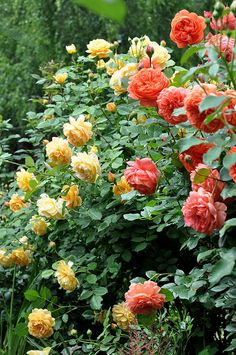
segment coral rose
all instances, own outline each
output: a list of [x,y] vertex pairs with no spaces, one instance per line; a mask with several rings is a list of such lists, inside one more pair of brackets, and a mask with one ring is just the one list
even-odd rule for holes
[[[82,202],[82,200],[80,196],[78,196],[79,192],[79,189],[77,185],[74,185],[70,186],[65,186],[65,188],[63,188],[63,190],[68,189],[66,196],[61,197],[67,202],[67,207],[70,208],[74,208],[80,206]],[[68,188],[69,187],[69,190]]]
[[136,317],[126,305],[125,303],[121,303],[123,304],[118,304],[113,306],[112,311],[112,315],[113,321],[117,324],[119,328],[125,331],[128,331],[130,326],[130,325],[138,323],[137,322]]
[[29,172],[24,169],[22,169],[16,173],[16,178],[17,184],[20,189],[25,192],[30,191],[31,191],[30,182],[31,180],[35,180],[35,178],[34,174]]
[[57,267],[55,274],[55,275],[57,278],[60,287],[69,292],[71,292],[75,290],[79,283],[76,277],[74,272],[68,264],[66,264],[64,260],[62,260],[58,262]]
[[205,233],[210,235],[216,230],[220,229],[223,225],[226,218],[226,212],[227,208],[225,204],[220,202],[214,202],[212,194],[206,191],[201,187],[196,191],[191,191],[189,195],[182,208],[182,212],[184,217],[185,225],[188,226],[201,233]]
[[91,154],[83,153],[77,153],[77,155],[76,156],[72,156],[71,163],[72,168],[78,178],[85,181],[95,183],[98,177],[101,173],[101,171],[98,159],[96,154],[92,153]]
[[[229,62],[233,59],[234,42],[235,44],[234,39],[222,34],[216,34],[218,35],[211,36],[207,42],[205,46],[208,47],[212,46],[216,47],[216,50],[220,53],[219,56],[220,58],[220,54],[224,56],[227,61]],[[234,58],[236,58],[236,54],[235,53]],[[207,56],[207,51],[206,54]]]
[[[229,169],[229,174],[234,182],[236,183],[236,163],[234,163]],[[226,153],[228,154],[230,154],[235,153],[236,155],[236,146],[234,146]]]
[[34,308],[28,317],[28,330],[30,334],[31,335],[35,337],[40,339],[50,337],[53,333],[53,328],[55,325],[55,319],[52,317],[51,312],[46,309],[40,309]]
[[142,106],[156,106],[156,101],[161,91],[165,88],[169,86],[170,82],[168,78],[158,69],[150,68],[143,68],[136,74],[131,77],[128,88],[129,96],[134,99],[139,100]]
[[41,350],[31,350],[27,352],[27,355],[49,355],[51,348],[45,348]]
[[174,87],[168,87],[170,88],[163,89],[159,96],[157,100],[157,104],[159,111],[159,115],[163,117],[166,121],[172,124],[178,124],[187,121],[188,118],[187,118],[186,114],[181,114],[177,116],[174,116],[173,113],[175,109],[180,108],[184,106],[184,100],[187,95],[190,92],[187,89],[179,87],[180,88]]
[[127,164],[130,166],[124,171],[124,175],[129,185],[140,193],[145,195],[149,195],[154,193],[160,177],[160,172],[152,160],[148,158],[144,158],[142,159],[136,159],[136,161],[129,161]]
[[[217,169],[212,169],[208,167],[204,164],[201,163],[197,165],[197,167],[190,173],[190,177],[192,184],[192,190],[197,192],[200,187],[204,189],[206,191],[212,194],[214,201],[216,201],[220,199],[220,195],[225,186],[225,183],[220,180],[220,174]],[[195,183],[194,181],[195,177],[203,177],[204,181],[200,183]],[[201,169],[206,169],[204,170]],[[205,174],[205,179],[204,177]]]
[[209,149],[214,147],[215,145],[211,143],[201,143],[191,147],[179,154],[179,159],[180,161],[184,166],[187,171],[190,172],[196,168],[198,164],[203,162],[203,156]]
[[71,149],[68,144],[67,140],[57,137],[53,137],[51,142],[49,142],[46,146],[46,153],[48,157],[53,164],[68,164],[70,161],[72,153]]
[[53,198],[51,198],[46,194],[41,194],[39,199],[37,202],[38,212],[40,216],[43,216],[47,218],[51,218],[55,220],[59,220],[64,219],[66,212],[65,208],[64,207],[65,202],[62,198],[58,198],[57,200]]
[[123,175],[120,180],[121,181],[118,181],[116,185],[113,186],[113,191],[114,195],[119,196],[123,194],[125,194],[131,191],[132,189],[132,188],[128,183],[126,180],[126,179]]
[[16,212],[22,209],[22,208],[27,207],[27,204],[25,202],[24,197],[21,196],[17,194],[13,194],[9,202],[9,208],[14,212]]
[[183,48],[189,45],[200,43],[204,37],[204,30],[206,27],[205,21],[203,17],[199,16],[195,13],[191,13],[186,10],[182,10],[177,13],[171,23],[171,28],[170,37],[172,41],[176,43],[179,48]]
[[[115,95],[117,95],[118,96],[127,91],[128,81],[128,79],[137,73],[138,68],[138,64],[136,63],[129,63],[127,64],[119,70],[115,71],[111,78],[109,83],[110,87],[114,90]],[[124,84],[126,84],[125,82],[127,81],[127,85]]]
[[[210,24],[211,28],[215,31],[222,30],[234,30],[235,28],[236,19],[233,13],[231,12],[225,15],[221,18],[216,21],[213,17],[211,12],[209,11],[204,11],[204,16],[205,18],[209,18],[211,20]],[[227,10],[230,8],[226,7],[225,6],[225,10]]]
[[26,266],[30,263],[30,254],[31,254],[29,250],[20,249],[16,249],[12,251],[11,258],[13,262],[17,265],[21,267]]
[[112,47],[112,44],[103,39],[97,39],[93,40],[88,43],[86,52],[89,53],[89,57],[92,58],[98,57],[100,58],[104,58],[108,57],[111,52],[110,48]]
[[159,293],[161,289],[155,282],[149,280],[143,283],[131,284],[128,291],[125,294],[125,299],[127,307],[135,314],[143,314],[148,315],[160,309],[164,306],[165,299],[165,295]]
[[29,222],[30,222],[32,231],[37,235],[40,236],[44,236],[47,232],[48,227],[49,225],[44,218],[36,215],[32,217]]
[[64,83],[67,79],[68,78],[68,74],[66,73],[56,73],[54,77],[53,77],[56,83],[61,85],[64,84]]
[[196,128],[204,132],[209,133],[213,133],[224,127],[224,122],[222,118],[222,114],[220,114],[209,123],[205,124],[204,122],[207,116],[215,112],[216,108],[209,109],[202,112],[200,112],[199,107],[200,104],[205,97],[209,95],[218,96],[222,94],[216,91],[217,89],[215,85],[209,84],[203,84],[201,85],[196,85],[193,89],[187,96],[184,101],[184,106],[186,110],[187,116],[191,124]]
[[64,134],[67,138],[68,142],[77,147],[83,146],[84,145],[89,141],[92,135],[92,124],[89,122],[85,122],[85,117],[84,115],[80,115],[77,120],[73,117],[69,117],[69,122],[71,123],[65,123],[63,127],[63,132]]
[[8,252],[4,249],[0,249],[0,265],[3,267],[7,268],[12,266],[13,265],[12,254],[5,254]]

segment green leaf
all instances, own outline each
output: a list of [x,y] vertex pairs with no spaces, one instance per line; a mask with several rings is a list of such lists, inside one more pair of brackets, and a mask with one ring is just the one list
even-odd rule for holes
[[232,351],[236,349],[236,339],[232,339],[230,346],[225,349],[225,353],[227,351],[228,352]]
[[219,232],[219,236],[222,237],[223,237],[226,231],[232,227],[236,226],[236,218],[232,218],[232,219],[227,220],[224,225]]
[[234,153],[229,153],[228,155],[227,153],[223,160],[223,164],[225,168],[230,169],[230,167],[236,163],[236,154]]
[[137,252],[141,251],[145,249],[146,249],[146,248],[148,244],[145,242],[139,244],[133,249]]
[[160,292],[158,293],[164,294],[166,297],[166,302],[170,302],[174,300],[174,296],[172,292],[169,290],[165,288],[161,288]]
[[219,282],[224,276],[230,275],[234,267],[235,261],[235,256],[230,250],[222,254],[222,259],[218,261],[214,266],[208,279],[211,284],[215,284]]
[[212,249],[210,250],[209,250],[199,253],[197,257],[197,261],[198,263],[202,260],[204,260],[211,256],[211,254],[215,253],[215,250],[217,249]]
[[154,322],[156,317],[156,313],[153,313],[149,315],[145,315],[139,314],[137,317],[139,325],[140,324],[146,327],[148,327]]
[[86,277],[86,281],[91,284],[96,284],[97,280],[97,276],[94,274],[90,274]]
[[26,336],[28,332],[28,328],[26,323],[18,323],[14,329],[14,334],[18,335],[19,336]]
[[63,313],[62,320],[65,324],[66,323],[68,322],[68,317],[69,319],[68,314],[65,313],[64,315]]
[[194,178],[193,182],[196,184],[199,184],[204,182],[208,177],[211,171],[210,169],[206,168],[202,168],[198,170],[194,177]]
[[216,108],[222,104],[229,96],[218,96],[208,95],[210,96],[206,96],[201,102],[199,106],[199,111],[202,112],[209,109],[214,108]]
[[182,107],[174,109],[173,114],[172,112],[172,116],[177,116],[186,114],[186,111],[184,107]]
[[140,214],[136,214],[138,213],[134,214],[125,214],[123,215],[124,219],[128,220],[129,221],[133,221],[139,219],[140,219],[141,215],[140,217]]
[[80,300],[84,300],[89,298],[93,295],[93,291],[89,290],[83,290],[80,296]]
[[95,209],[89,209],[87,213],[87,215],[91,217],[92,220],[101,220],[102,216],[102,213],[99,211]]
[[100,286],[102,287],[98,287],[94,290],[94,294],[97,295],[102,296],[108,293],[108,291],[106,287],[104,287]]
[[41,276],[42,278],[47,279],[52,275],[54,274],[54,271],[50,269],[48,269],[43,271],[42,270]]
[[204,48],[205,47],[199,47],[193,46],[189,48],[184,52],[184,54],[182,56],[180,61],[181,65],[185,64],[191,56],[192,56],[196,53],[200,51],[200,50]]
[[216,77],[217,74],[219,70],[219,65],[218,63],[214,63],[209,69],[209,75],[212,77]]
[[97,310],[101,309],[102,305],[102,297],[98,295],[93,295],[90,301],[90,305],[93,310]]
[[234,183],[230,183],[226,185],[221,193],[222,198],[225,199],[227,198],[236,196],[236,184]]
[[215,160],[219,158],[221,154],[222,150],[221,147],[211,147],[203,156],[203,161],[207,166],[211,166]]
[[100,15],[102,15],[117,21],[120,22],[124,19],[126,12],[126,6],[124,0],[74,0],[74,2]]
[[195,145],[199,145],[199,144],[203,143],[203,141],[197,138],[192,136],[193,137],[189,137],[181,139],[177,142],[178,149],[180,153],[181,153],[186,150]]
[[31,156],[26,156],[25,159],[25,164],[28,168],[33,167],[34,167],[34,161]]
[[39,297],[41,296],[39,295],[38,291],[31,289],[29,289],[25,292],[24,293],[25,298],[29,301],[34,301]]

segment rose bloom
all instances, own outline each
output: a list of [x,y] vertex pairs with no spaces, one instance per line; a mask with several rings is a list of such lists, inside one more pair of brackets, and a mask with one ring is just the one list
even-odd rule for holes
[[63,188],[63,190],[68,189],[66,196],[61,197],[66,201],[68,209],[69,208],[74,208],[80,206],[82,202],[82,200],[80,196],[78,196],[79,193],[79,189],[77,185],[76,185],[69,186],[65,186],[65,188]]
[[76,277],[74,272],[68,264],[66,264],[64,260],[62,260],[58,262],[57,267],[55,274],[56,277],[61,288],[62,288],[67,291],[71,292],[75,290],[79,283]]
[[[170,58],[171,57],[167,49],[156,42],[151,42],[150,41],[149,46],[151,46],[154,51],[152,57],[151,56],[152,65],[154,66],[158,66],[162,69],[166,68],[166,64]],[[145,57],[149,59],[149,57],[147,56]]]
[[66,46],[66,50],[68,53],[69,54],[75,54],[77,51],[76,46],[73,44]]
[[6,250],[1,248],[0,251],[0,265],[5,268],[11,267],[13,264],[12,255],[10,254],[6,254],[7,252]]
[[9,208],[14,212],[16,212],[22,209],[22,208],[27,207],[27,204],[25,202],[24,197],[21,196],[17,194],[13,194],[9,202]]
[[128,52],[131,56],[139,58],[143,58],[146,54],[146,49],[147,45],[151,42],[148,36],[145,35],[145,36],[138,38],[139,37],[135,37],[132,39],[129,38],[131,44],[129,48]]
[[184,106],[184,100],[187,95],[190,92],[187,89],[179,87],[180,88],[174,87],[168,87],[170,88],[163,89],[160,94],[157,100],[157,104],[159,111],[159,115],[163,117],[166,121],[172,124],[178,124],[187,121],[188,118],[187,118],[186,114],[181,114],[177,116],[173,116],[173,111],[178,108],[180,108]]
[[[233,56],[234,43],[234,39],[222,34],[216,34],[218,35],[210,36],[205,46],[208,47],[212,46],[216,47],[216,50],[226,57],[224,58],[229,62],[232,60]],[[234,58],[236,58],[236,54],[235,53]],[[207,56],[207,51],[206,54]],[[220,58],[220,53],[219,56]]]
[[36,215],[32,217],[29,222],[31,224],[31,228],[34,233],[39,236],[44,236],[47,232],[48,227],[49,225],[44,218]]
[[226,90],[224,94],[224,95],[229,96],[232,98],[225,108],[222,109],[223,117],[230,125],[236,126],[236,91],[234,90]]
[[[212,169],[208,167],[204,164],[201,163],[197,165],[197,166],[190,174],[190,179],[192,183],[192,190],[197,192],[200,187],[204,189],[206,191],[212,194],[214,201],[216,201],[220,199],[220,195],[225,186],[225,183],[220,180],[220,174],[217,169]],[[208,170],[206,176],[207,176],[203,182],[199,183],[194,183],[194,180],[196,176],[200,176],[204,175],[204,171],[202,175],[200,169],[206,169]]]
[[37,338],[41,339],[50,337],[53,333],[53,328],[55,324],[55,319],[52,317],[51,312],[46,309],[40,309],[34,308],[28,317],[28,330],[30,334],[31,335]]
[[84,115],[80,115],[77,120],[73,117],[69,117],[69,122],[71,123],[65,123],[63,127],[63,132],[64,134],[67,138],[68,142],[77,147],[83,146],[84,145],[89,141],[92,136],[92,124],[89,122],[85,122],[85,117]]
[[129,96],[132,98],[140,101],[140,105],[145,106],[156,106],[156,101],[161,91],[165,88],[169,86],[170,82],[168,78],[158,69],[150,68],[143,68],[136,74],[131,77],[128,88]]
[[72,168],[78,178],[85,181],[93,183],[96,182],[96,181],[98,177],[101,173],[101,171],[98,159],[96,154],[92,153],[91,154],[83,153],[77,153],[77,155],[76,156],[72,156],[71,163]]
[[191,13],[186,10],[182,10],[177,13],[171,23],[171,29],[170,36],[171,40],[177,44],[178,48],[183,48],[189,45],[200,43],[204,37],[204,30],[206,27],[205,21],[203,17],[199,16],[195,13]]
[[[234,182],[236,183],[236,163],[235,163],[230,167],[229,172],[229,174]],[[236,146],[234,146],[226,153],[228,154],[235,153],[236,155]]]
[[130,161],[126,163],[130,166],[124,171],[124,175],[129,185],[140,193],[145,195],[149,195],[154,193],[160,177],[160,172],[152,160],[148,158],[144,158],[142,159],[136,159],[136,161]]
[[126,65],[124,61],[120,59],[115,55],[114,58],[109,59],[109,61],[105,63],[106,71],[109,76],[111,76],[117,71],[124,67]]
[[145,68],[149,68],[151,67],[155,69],[159,69],[161,72],[161,67],[155,62],[151,59],[151,62],[149,57],[145,57],[141,59],[139,63],[139,70]]
[[113,102],[111,102],[107,104],[106,107],[107,111],[112,112],[112,113],[116,112],[117,108],[116,104]]
[[200,85],[196,85],[193,89],[187,96],[184,101],[184,107],[185,107],[188,119],[193,126],[198,129],[204,132],[209,133],[213,133],[224,127],[224,124],[221,113],[217,118],[213,119],[210,123],[206,124],[204,122],[208,115],[215,112],[216,108],[209,109],[202,112],[199,111],[199,106],[202,101],[207,95],[220,96],[222,93],[218,92],[216,86],[211,84],[204,84]]
[[29,250],[24,250],[23,248],[19,248],[12,251],[11,258],[13,262],[17,265],[21,267],[26,266],[30,263],[30,254],[31,254]]
[[39,200],[37,201],[38,213],[41,216],[43,216],[47,218],[51,218],[55,220],[60,220],[65,218],[66,211],[64,210],[64,206],[65,202],[62,198],[58,198],[57,200],[53,198],[51,198],[46,194],[41,194]]
[[55,83],[60,84],[60,85],[64,84],[64,83],[67,79],[68,78],[68,74],[66,73],[56,73],[54,77],[53,77],[55,81]]
[[61,139],[63,138],[53,137],[51,142],[49,142],[46,146],[46,153],[51,162],[55,164],[68,164],[70,161],[72,153],[71,149],[68,144],[67,140]]
[[120,181],[118,181],[116,185],[114,185],[112,190],[113,190],[114,195],[119,196],[123,194],[125,194],[129,192],[133,189],[128,183],[126,180],[127,179],[123,176],[122,176]]
[[117,95],[118,96],[127,91],[127,89],[124,84],[124,79],[127,79],[127,83],[130,77],[137,73],[138,68],[138,64],[136,63],[128,63],[122,68],[114,73],[111,78],[109,83],[110,87],[114,90],[115,95]]
[[165,295],[159,293],[161,289],[157,284],[157,283],[149,280],[143,283],[131,284],[128,291],[125,294],[125,299],[127,307],[135,314],[141,314],[148,315],[160,309],[164,306],[165,299]]
[[35,180],[35,178],[34,174],[29,172],[24,169],[22,169],[16,173],[16,178],[17,184],[20,189],[25,192],[30,191],[31,191],[30,182],[31,180]]
[[[211,19],[210,25],[211,27],[214,31],[221,30],[234,30],[235,28],[236,19],[233,13],[231,11],[230,13],[225,15],[221,18],[216,21],[212,16],[212,12],[208,11],[204,11],[204,17],[207,18]],[[227,7],[225,7],[225,10],[230,9]]]
[[31,350],[27,352],[27,355],[49,355],[51,348],[45,348],[41,350]]
[[92,58],[98,57],[100,58],[104,58],[108,57],[111,52],[110,48],[112,47],[112,44],[103,39],[95,39],[97,40],[93,40],[88,43],[87,48],[88,48],[86,52],[89,53],[89,57]]
[[[106,68],[106,62],[102,59],[101,59],[97,61],[96,66],[97,69],[102,69]],[[93,77],[93,73],[89,73],[89,78]]]
[[137,321],[135,315],[131,311],[126,305],[125,303],[121,303],[123,304],[118,304],[113,306],[112,311],[112,315],[113,321],[117,324],[119,328],[125,331],[128,331],[131,324],[137,324]]
[[215,147],[215,145],[211,143],[201,143],[191,147],[179,154],[179,159],[180,161],[184,166],[187,171],[190,172],[196,168],[199,163],[203,163],[203,155],[211,148]]
[[196,191],[191,191],[189,195],[182,208],[182,212],[184,217],[185,225],[188,226],[201,233],[205,233],[211,235],[215,230],[219,230],[224,224],[226,217],[226,212],[227,208],[225,204],[220,202],[215,202],[212,194],[206,191],[201,187]]

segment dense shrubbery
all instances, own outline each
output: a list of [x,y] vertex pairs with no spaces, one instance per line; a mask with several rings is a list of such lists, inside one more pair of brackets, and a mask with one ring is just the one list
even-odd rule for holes
[[[180,67],[172,60],[170,49],[150,41],[148,37],[133,39],[128,53],[121,54],[118,45],[101,40],[89,43],[86,57],[73,53],[71,61],[66,67],[53,62],[42,69],[42,75],[33,75],[43,92],[40,112],[28,112],[26,136],[18,141],[26,147],[11,157],[9,151],[10,137],[4,134],[3,159],[20,165],[15,178],[10,181],[5,178],[1,199],[1,247],[0,254],[1,274],[1,354],[24,354],[31,349],[45,349],[44,354],[72,353],[77,354],[140,354],[221,354],[225,349],[230,354],[235,348],[235,266],[236,252],[234,236],[236,223],[235,214],[235,79],[234,40],[224,35],[225,27],[220,30],[220,37],[202,38],[205,24],[202,18],[192,14],[180,13],[172,23],[171,39],[181,47],[191,45],[183,54]],[[194,54],[198,60],[198,65],[187,70],[183,66]],[[187,16],[187,36],[182,36],[181,19]],[[219,16],[227,16],[227,10],[219,9]]]

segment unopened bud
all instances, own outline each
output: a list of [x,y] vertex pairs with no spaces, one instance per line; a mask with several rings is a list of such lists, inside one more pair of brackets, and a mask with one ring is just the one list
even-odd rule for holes
[[115,181],[116,177],[117,176],[113,173],[112,172],[108,172],[107,177],[108,181],[112,183],[113,182]]
[[214,10],[212,16],[214,19],[219,19],[220,17],[220,15],[218,11]]
[[92,333],[92,330],[90,329],[88,329],[87,332],[88,337],[91,337]]
[[147,116],[145,115],[140,115],[139,117],[138,115],[137,121],[136,119],[137,124],[141,124],[146,122],[147,120]]
[[185,155],[184,159],[187,163],[191,163],[192,161],[192,157],[189,155]]
[[153,46],[152,46],[149,44],[148,44],[146,49],[146,53],[151,60],[151,58],[154,52],[154,50]]
[[43,146],[44,145],[47,145],[49,142],[49,140],[46,140],[46,139],[42,141]]
[[110,112],[114,113],[116,111],[117,107],[115,103],[113,102],[111,102],[106,105],[106,109]]
[[180,138],[184,138],[185,137],[187,132],[185,128],[180,128],[178,131],[178,135]]
[[164,40],[163,39],[160,43],[161,46],[164,47],[166,46],[166,41]]
[[221,1],[217,1],[214,6],[214,10],[219,11],[217,12],[222,13],[224,9],[224,6]]
[[91,71],[88,75],[89,80],[90,79],[93,79],[94,75],[93,71],[92,73]]
[[70,333],[72,336],[76,336],[77,334],[77,330],[75,329],[71,329]]
[[204,74],[202,73],[200,73],[200,75],[199,73],[197,77],[200,82],[203,83],[206,81],[206,78]]
[[57,244],[53,241],[50,241],[48,245],[49,248],[54,248],[56,245]]
[[113,330],[117,329],[117,324],[113,323],[111,323],[111,327]]

